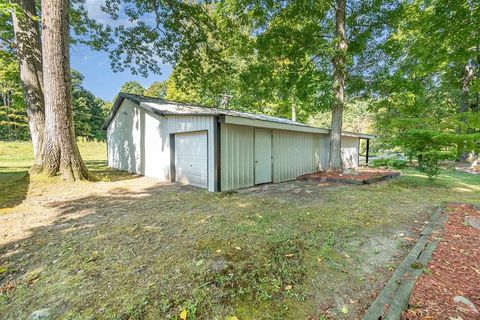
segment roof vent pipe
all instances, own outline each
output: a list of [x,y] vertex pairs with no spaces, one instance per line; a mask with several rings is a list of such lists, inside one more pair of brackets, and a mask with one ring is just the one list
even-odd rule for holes
[[233,96],[225,93],[219,95],[219,100],[218,107],[222,109],[227,109],[228,104],[230,100]]

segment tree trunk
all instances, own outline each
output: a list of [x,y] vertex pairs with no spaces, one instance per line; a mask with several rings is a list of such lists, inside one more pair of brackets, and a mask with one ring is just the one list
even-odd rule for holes
[[69,0],[42,0],[42,35],[43,53],[44,81],[45,121],[45,135],[44,140],[42,172],[49,176],[57,175],[67,180],[83,180],[92,178],[81,157],[75,138],[71,100],[70,64],[69,57],[69,21],[68,14]]
[[292,121],[296,121],[296,105],[294,101],[291,106],[291,119]]
[[30,133],[32,141],[34,154],[34,164],[33,169],[41,165],[42,159],[41,160],[44,135],[45,114],[44,101],[42,86],[42,54],[40,38],[39,26],[36,13],[35,0],[17,0],[15,2],[22,8],[23,12],[21,15],[15,12],[12,15],[13,26],[16,40],[16,51],[20,67],[20,77],[23,88],[29,125]]
[[342,169],[341,148],[341,141],[342,121],[344,105],[344,96],[345,76],[347,44],[345,27],[346,11],[346,0],[336,0],[336,32],[335,55],[333,61],[333,68],[334,70],[333,79],[334,101],[332,109],[332,118],[330,134],[330,146],[329,169],[330,171]]
[[[464,113],[468,111],[470,102],[470,85],[474,79],[475,75],[473,64],[469,62],[465,64],[462,74],[462,94],[459,112]],[[461,164],[465,165],[467,162],[469,152],[466,148],[465,143],[459,143],[457,161]],[[464,117],[459,118],[464,122],[466,121]],[[462,133],[459,128],[459,133]]]

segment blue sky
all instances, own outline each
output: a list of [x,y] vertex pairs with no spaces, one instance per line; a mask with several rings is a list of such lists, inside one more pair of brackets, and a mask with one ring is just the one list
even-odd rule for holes
[[[162,65],[162,74],[150,74],[148,78],[144,78],[139,75],[133,75],[128,71],[117,73],[113,72],[110,65],[110,60],[108,56],[105,52],[98,52],[90,50],[87,46],[80,45],[70,47],[71,63],[71,67],[83,74],[84,78],[83,86],[99,98],[110,102],[118,93],[122,85],[128,81],[137,81],[147,88],[153,82],[167,79],[173,69],[168,65]],[[130,24],[130,21],[121,17],[114,22],[109,15],[101,11],[100,7],[105,3],[105,0],[86,0],[85,5],[90,17],[98,21],[112,26],[120,24]]]
[[109,57],[107,53],[93,51],[85,46],[71,46],[71,67],[83,74],[84,78],[83,86],[90,91],[96,96],[106,101],[111,101],[119,91],[122,85],[128,81],[137,81],[147,88],[153,82],[167,79],[173,69],[168,65],[162,65],[162,75],[150,74],[148,78],[144,78],[139,75],[133,75],[128,71],[116,73],[111,70]]

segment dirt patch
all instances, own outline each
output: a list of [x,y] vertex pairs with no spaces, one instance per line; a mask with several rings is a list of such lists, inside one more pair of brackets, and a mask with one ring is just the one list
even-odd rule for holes
[[400,175],[401,172],[382,169],[364,169],[360,168],[360,169],[344,171],[332,171],[334,172],[320,171],[315,173],[304,175],[297,178],[300,180],[311,180],[323,182],[337,182],[355,184],[369,184],[381,181],[395,177]]
[[446,319],[480,319],[480,230],[466,223],[466,218],[480,218],[480,212],[470,205],[449,205],[449,219],[445,226],[443,237],[426,269],[425,273],[420,277],[416,283],[409,301],[409,308],[403,313],[403,319],[409,320],[420,319],[435,319],[439,320]]

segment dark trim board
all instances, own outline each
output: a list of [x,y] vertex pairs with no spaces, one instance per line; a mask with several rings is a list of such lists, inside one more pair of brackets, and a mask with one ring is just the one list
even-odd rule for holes
[[221,185],[221,119],[217,115],[214,119],[213,129],[214,143],[214,180],[214,191],[219,192],[222,190]]
[[176,174],[175,155],[175,133],[171,133],[169,136],[170,148],[170,182],[175,182],[176,180]]
[[370,139],[366,139],[366,164],[368,167],[369,159],[369,149]]

